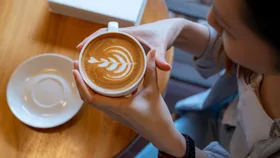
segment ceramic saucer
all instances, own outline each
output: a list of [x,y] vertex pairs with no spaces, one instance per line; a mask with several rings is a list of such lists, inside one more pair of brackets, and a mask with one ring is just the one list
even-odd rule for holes
[[10,78],[7,88],[7,101],[12,112],[17,118],[27,125],[38,128],[49,128],[61,125],[71,119],[80,109],[83,103],[80,98],[72,73],[73,66],[73,62],[70,58],[56,54],[43,54],[31,58],[27,60],[18,67]]

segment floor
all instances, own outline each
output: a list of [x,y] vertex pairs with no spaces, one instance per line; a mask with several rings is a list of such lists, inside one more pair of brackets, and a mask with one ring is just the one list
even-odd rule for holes
[[168,84],[168,87],[167,92],[164,99],[165,99],[165,101],[168,106],[171,113],[174,111],[174,107],[177,101],[193,95],[206,90],[208,88],[197,85],[183,81],[177,80],[178,79],[171,78]]

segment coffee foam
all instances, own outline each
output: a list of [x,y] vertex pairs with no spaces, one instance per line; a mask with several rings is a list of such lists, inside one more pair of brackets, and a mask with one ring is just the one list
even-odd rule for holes
[[[100,58],[102,59],[98,60],[94,57],[90,57],[90,58],[88,61],[88,63],[94,64],[94,63],[98,64],[97,67],[98,68],[102,68],[102,67],[106,68],[107,72],[106,76],[102,76],[106,79],[109,80],[121,80],[130,75],[133,68],[136,63],[133,60],[133,58],[129,51],[124,47],[122,46],[113,46],[109,47],[102,51],[106,54],[110,54],[112,56],[107,58],[109,59]],[[116,75],[110,75],[109,71],[113,71]]]
[[112,33],[108,34],[105,34],[98,37],[89,43],[84,52],[82,59],[82,66],[85,71],[88,78],[96,85],[104,89],[115,90],[117,91],[125,89],[133,85],[140,78],[142,73],[144,70],[144,55],[142,54],[142,50],[136,42],[130,38],[121,34]]

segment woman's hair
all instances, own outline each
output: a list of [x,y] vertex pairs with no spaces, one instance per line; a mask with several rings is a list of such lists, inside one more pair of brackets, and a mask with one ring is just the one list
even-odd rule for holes
[[[276,4],[277,1],[252,0],[244,0],[243,4],[241,8],[241,14],[240,14],[242,19],[249,28],[256,34],[260,37],[269,45],[273,48],[274,48],[276,56],[278,56],[280,61],[280,44],[279,40],[280,36],[280,28],[277,24],[277,20],[279,19],[279,5]],[[252,79],[254,79],[257,75],[258,74],[246,68],[240,66],[239,69],[239,77],[243,77],[245,79],[246,83],[250,83]],[[230,73],[231,69],[237,66],[227,57],[226,57],[225,61],[227,72]],[[276,62],[278,63],[276,63],[275,67],[280,71],[280,62]],[[223,49],[220,49],[218,54],[221,54],[223,51]]]

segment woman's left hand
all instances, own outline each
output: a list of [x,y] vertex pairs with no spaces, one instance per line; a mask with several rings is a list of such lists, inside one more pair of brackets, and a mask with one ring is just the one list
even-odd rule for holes
[[157,80],[156,68],[155,59],[155,51],[151,50],[148,54],[147,59],[147,69],[144,78],[143,89],[138,92],[130,97],[112,98],[103,96],[96,93],[89,88],[84,81],[79,73],[78,62],[74,62],[74,67],[73,74],[75,78],[82,100],[96,108],[106,113],[111,118],[124,124],[135,131],[145,138],[153,143],[158,149],[175,156],[183,156],[185,152],[185,144],[184,139],[174,126],[170,113],[159,91]]

